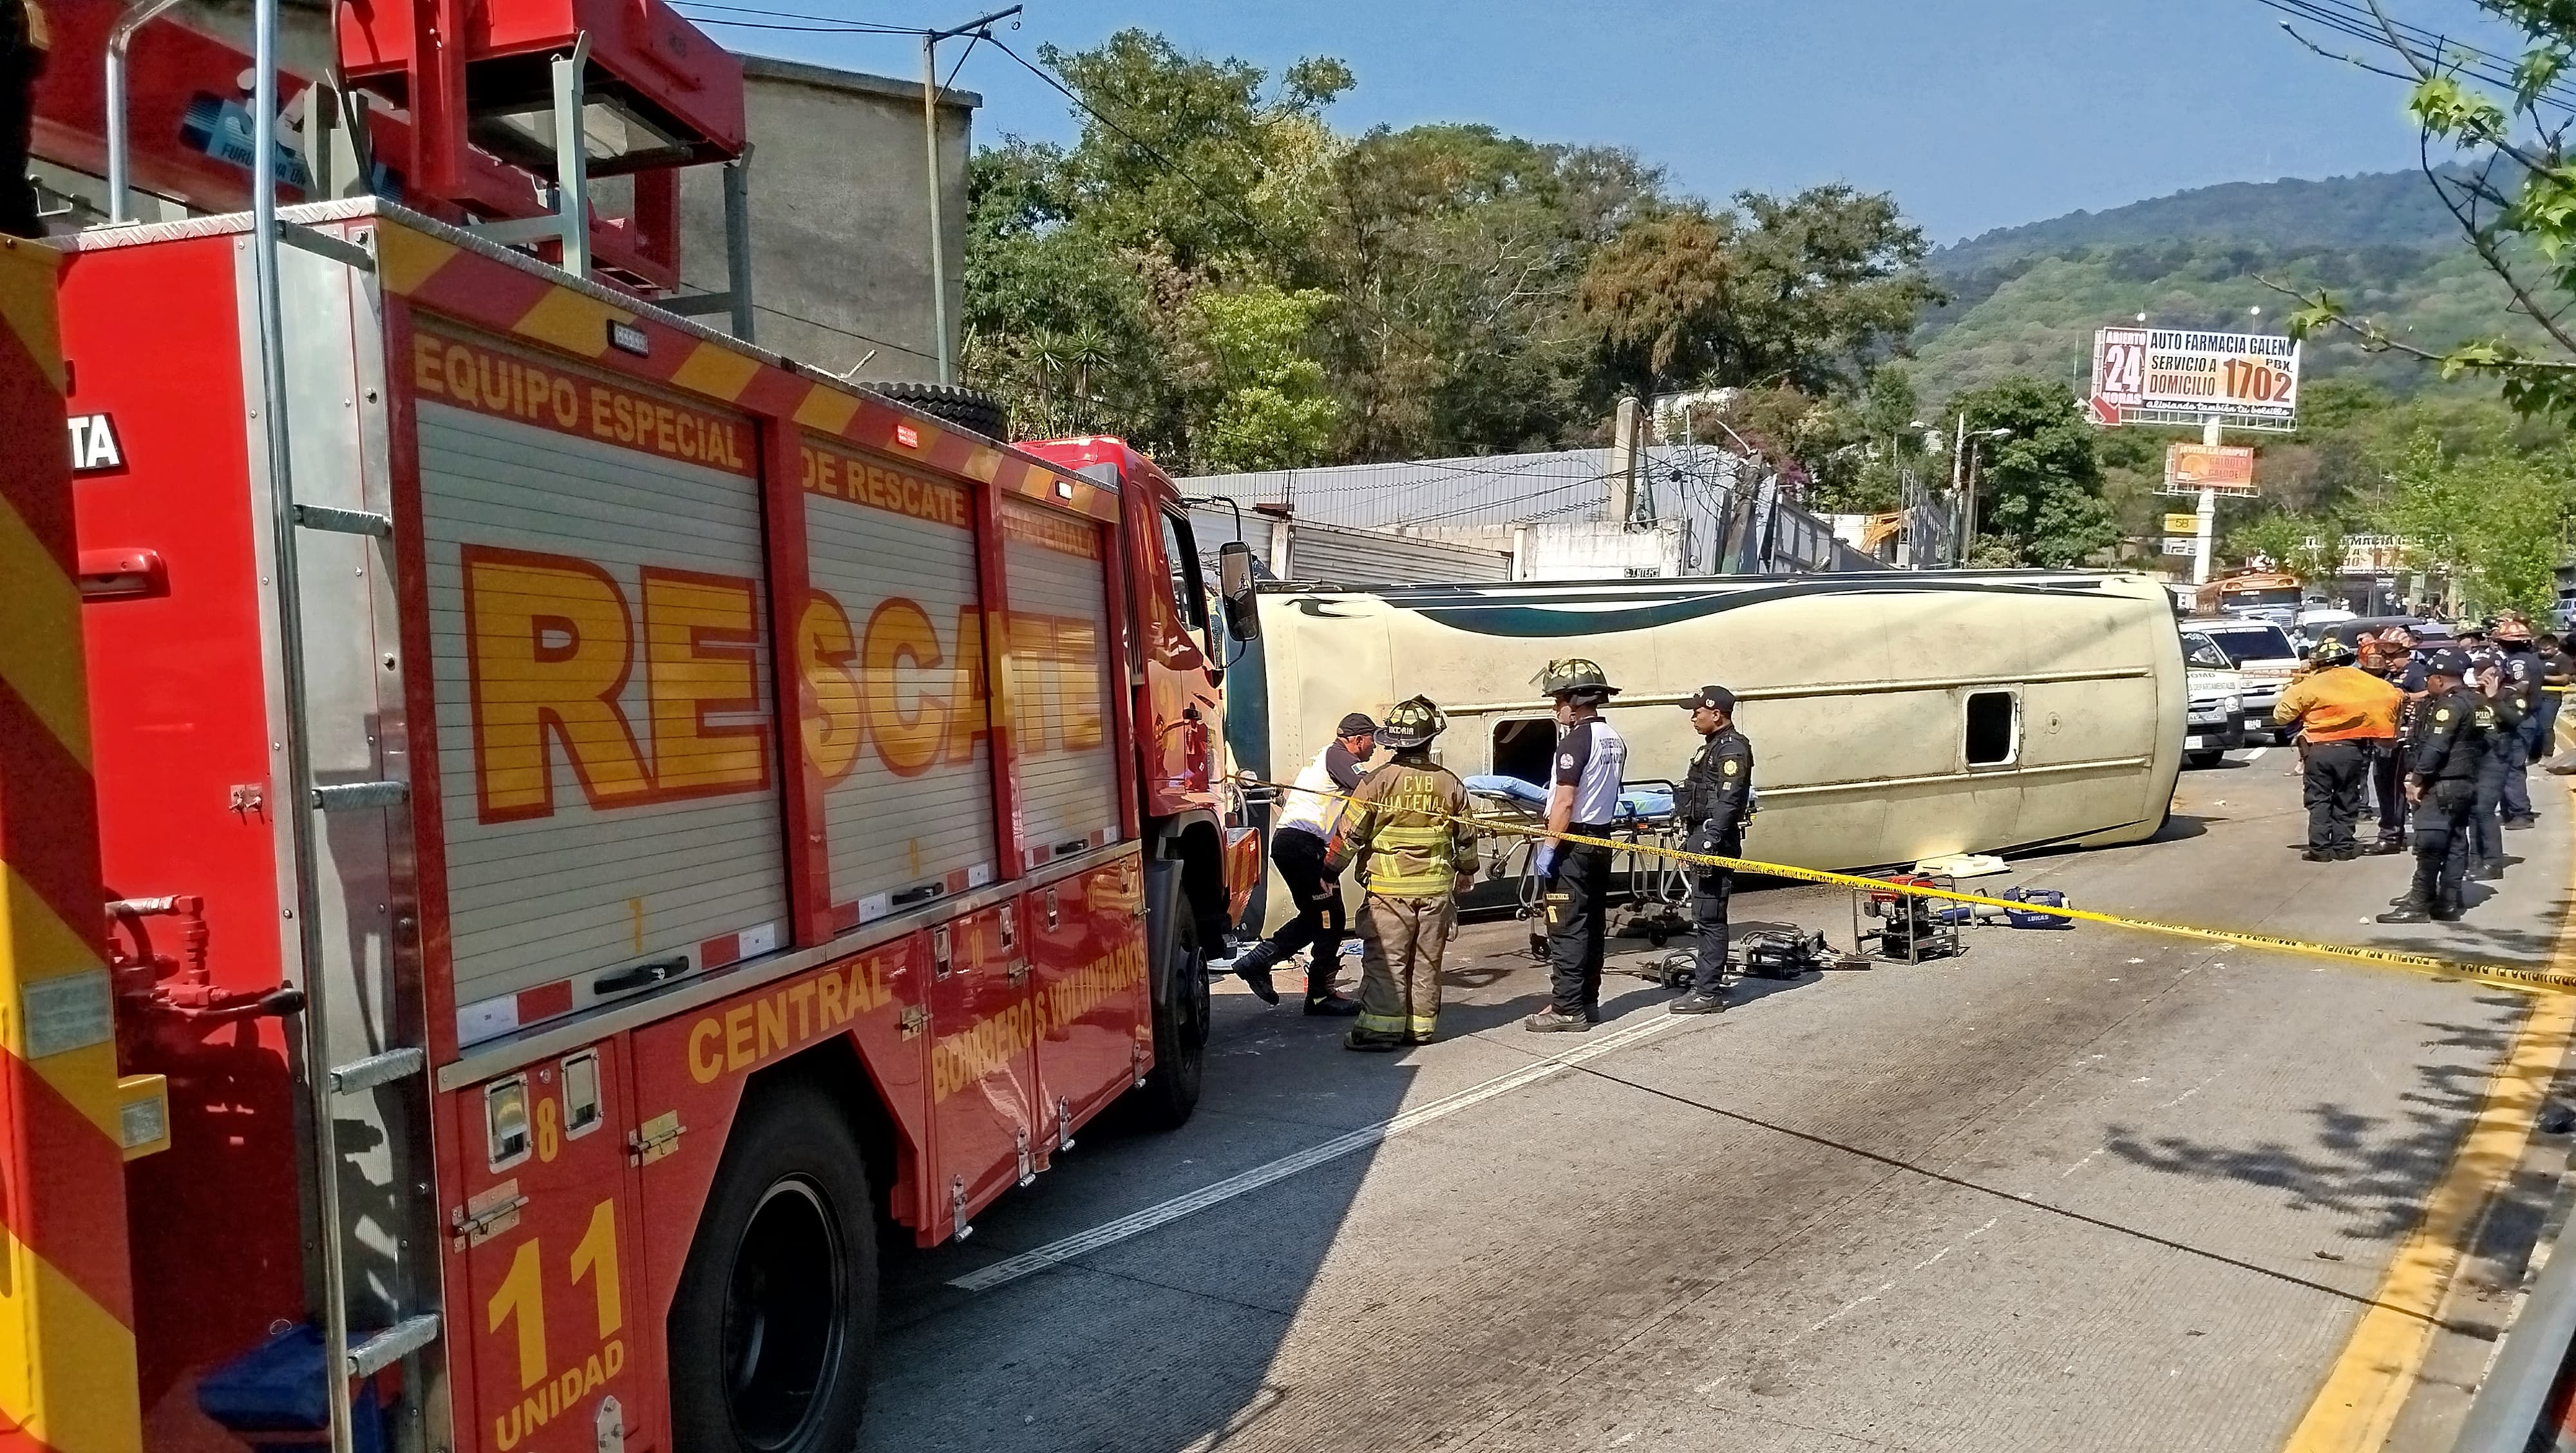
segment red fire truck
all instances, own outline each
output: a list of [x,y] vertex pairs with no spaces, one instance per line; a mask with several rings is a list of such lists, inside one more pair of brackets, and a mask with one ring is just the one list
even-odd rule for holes
[[[1207,1014],[1204,956],[1253,883],[1252,840],[1223,821],[1211,776],[1225,634],[1252,630],[1239,545],[1214,612],[1181,499],[1152,462],[1111,438],[1010,447],[704,328],[642,295],[649,273],[578,268],[591,242],[620,242],[581,197],[577,162],[554,211],[510,221],[415,189],[416,211],[367,195],[97,231],[0,251],[0,408],[21,444],[0,467],[0,846],[9,892],[0,919],[0,1448],[592,1450],[846,1449],[869,1376],[881,1220],[927,1245],[967,1235],[979,1208],[1043,1172],[1115,1101],[1176,1124],[1196,1103]],[[392,67],[416,179],[449,126],[524,103],[533,54],[600,94],[692,100],[643,111],[715,160],[739,146],[739,77],[656,0],[490,0],[467,26],[429,1],[339,12],[343,55]],[[71,476],[41,439],[70,419]]]

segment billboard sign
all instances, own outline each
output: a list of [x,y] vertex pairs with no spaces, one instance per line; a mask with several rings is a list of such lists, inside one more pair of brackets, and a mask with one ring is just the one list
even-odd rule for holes
[[2090,414],[2101,425],[2200,425],[2214,417],[2225,427],[2281,432],[2293,431],[2302,346],[2296,340],[2273,335],[2132,327],[2097,330]]
[[2214,446],[2198,443],[2175,442],[2167,448],[2164,493],[2193,494],[2204,488],[2220,494],[2250,496],[2258,493],[2253,479],[2255,450],[2244,446]]

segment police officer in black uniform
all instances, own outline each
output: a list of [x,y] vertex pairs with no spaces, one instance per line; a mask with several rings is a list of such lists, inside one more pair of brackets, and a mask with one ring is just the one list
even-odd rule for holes
[[2503,829],[2529,829],[2537,824],[2537,816],[2530,798],[2527,771],[2530,760],[2547,752],[2538,750],[2533,730],[2539,716],[2545,667],[2534,646],[2528,620],[2517,612],[2500,617],[2492,635],[2501,658],[2502,675],[2497,698],[2499,720],[2510,712],[2515,726],[2497,738],[2501,782],[2498,805]]
[[2457,920],[2462,915],[2467,854],[2453,851],[2455,840],[2468,833],[2488,744],[2489,708],[2481,693],[2464,685],[2471,668],[2465,653],[2448,648],[2435,651],[2426,663],[2428,696],[2419,706],[2406,746],[2409,801],[2414,805],[2413,842],[2417,860],[2413,887],[2378,922],[2394,924]]
[[[1750,815],[1753,754],[1749,741],[1734,727],[1735,696],[1723,686],[1707,685],[1681,704],[1692,713],[1692,727],[1705,739],[1676,795],[1676,814],[1689,828],[1685,850],[1729,857],[1741,856],[1743,829]],[[1694,868],[1693,911],[1695,934],[1694,978],[1690,990],[1668,1007],[1674,1014],[1703,1014],[1723,1011],[1722,976],[1728,959],[1731,868]]]
[[2524,715],[2522,691],[2509,680],[2506,653],[2491,640],[2492,622],[2481,621],[2475,628],[2465,655],[2469,673],[2465,685],[2481,706],[2476,725],[2485,731],[2485,751],[2478,768],[2467,829],[2452,848],[2455,855],[2465,858],[2467,877],[2477,881],[2501,881],[2506,868],[2502,832],[2508,775],[2514,767]]

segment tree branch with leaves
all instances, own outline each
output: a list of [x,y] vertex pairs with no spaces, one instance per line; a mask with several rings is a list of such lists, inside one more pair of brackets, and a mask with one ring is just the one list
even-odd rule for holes
[[2391,73],[2410,84],[2407,107],[2419,130],[2419,166],[2479,259],[2506,286],[2509,313],[2527,321],[2521,339],[2504,329],[2439,350],[2401,339],[2326,290],[2309,291],[2264,277],[2263,283],[2300,301],[2288,324],[2294,337],[2329,331],[2352,339],[2364,352],[2409,356],[2439,369],[2445,378],[2473,375],[2496,378],[2508,403],[2525,414],[2576,421],[2576,329],[2568,321],[2576,301],[2576,171],[2566,152],[2569,109],[2560,85],[2576,56],[2576,7],[2565,0],[2478,0],[2479,7],[2520,31],[2525,48],[2507,71],[2465,48],[2430,45],[2389,16],[2381,0],[2363,0],[2403,70]]

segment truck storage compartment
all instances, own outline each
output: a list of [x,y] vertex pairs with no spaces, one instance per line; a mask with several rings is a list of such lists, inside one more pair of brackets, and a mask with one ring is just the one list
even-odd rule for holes
[[989,884],[996,877],[992,750],[987,718],[986,661],[974,501],[968,488],[807,435],[802,452],[809,597],[799,624],[797,647],[803,682],[805,744],[812,766],[826,784],[823,815],[835,929],[848,929],[906,908]]
[[1111,749],[1108,676],[1110,648],[1101,525],[1007,497],[1001,507],[1009,627],[1001,701],[1018,789],[1018,837],[1025,869],[1105,844],[1119,835],[1118,765]]
[[773,735],[758,454],[748,419],[422,319],[408,370],[418,395],[418,500],[436,699],[438,801],[433,839],[444,859],[459,1043],[468,1045],[610,998],[777,948],[788,913]]

